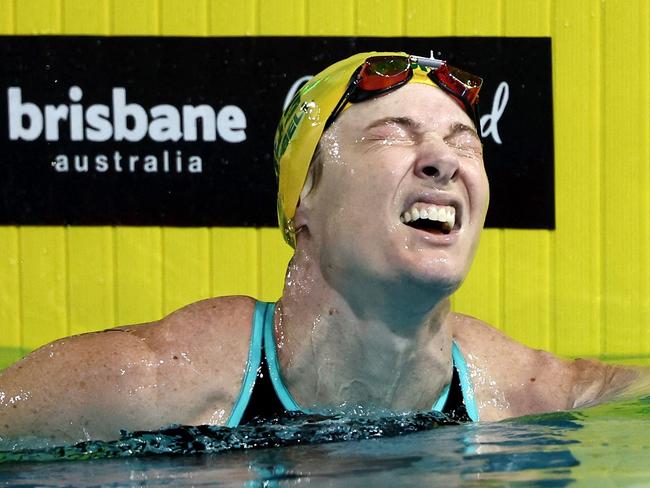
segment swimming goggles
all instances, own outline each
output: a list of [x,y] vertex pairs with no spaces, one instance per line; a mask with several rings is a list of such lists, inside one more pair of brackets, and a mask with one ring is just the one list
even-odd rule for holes
[[342,97],[325,123],[325,130],[338,117],[348,103],[360,102],[388,92],[406,84],[412,78],[415,68],[425,71],[429,79],[444,91],[460,102],[468,115],[472,118],[476,127],[479,128],[477,109],[479,92],[483,82],[482,78],[448,65],[446,61],[433,58],[414,56],[389,55],[368,57],[363,64],[354,72]]

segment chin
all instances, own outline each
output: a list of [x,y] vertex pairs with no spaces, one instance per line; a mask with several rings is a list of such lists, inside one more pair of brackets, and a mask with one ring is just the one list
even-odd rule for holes
[[453,273],[435,272],[420,273],[419,275],[413,276],[413,280],[419,283],[424,288],[431,289],[432,293],[440,294],[444,296],[449,296],[458,290],[463,281],[464,277]]
[[432,255],[409,256],[405,263],[403,260],[401,267],[402,273],[402,279],[416,283],[418,283],[421,287],[430,288],[449,296],[459,288],[466,276],[468,268],[465,261],[450,257],[444,254],[436,253]]

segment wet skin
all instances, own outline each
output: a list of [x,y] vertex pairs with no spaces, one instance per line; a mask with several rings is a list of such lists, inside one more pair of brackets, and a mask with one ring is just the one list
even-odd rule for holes
[[[489,192],[479,142],[468,117],[453,100],[431,86],[410,84],[382,97],[349,107],[322,138],[322,172],[315,186],[306,184],[296,215],[298,232],[296,252],[287,272],[284,291],[276,310],[275,329],[282,375],[290,391],[301,406],[339,410],[364,409],[410,410],[429,409],[451,377],[450,351],[452,338],[460,345],[468,364],[482,421],[533,413],[567,409],[607,399],[638,379],[639,371],[587,361],[568,361],[524,347],[477,319],[450,312],[448,296],[460,286],[471,265],[486,212]],[[61,340],[40,349],[0,374],[0,438],[28,435],[46,436],[59,442],[119,438],[119,429],[152,429],[171,424],[225,424],[240,389],[247,358],[254,301],[247,297],[220,297],[192,304],[155,323],[120,328]],[[399,219],[413,204],[451,204],[457,212],[456,224],[450,233],[419,229]]]

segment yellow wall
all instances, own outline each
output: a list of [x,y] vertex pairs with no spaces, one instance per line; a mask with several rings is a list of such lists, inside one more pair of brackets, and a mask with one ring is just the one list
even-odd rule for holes
[[[456,309],[487,320],[528,345],[553,350],[563,355],[632,358],[650,357],[650,137],[650,3],[646,0],[356,0],[0,0],[0,34],[213,35],[552,36],[555,126],[557,227],[556,231],[486,230],[474,269],[454,303]],[[60,336],[153,319],[191,301],[213,295],[244,293],[271,300],[278,296],[289,252],[276,229],[205,229],[98,227],[0,227],[0,368],[23,353]]]

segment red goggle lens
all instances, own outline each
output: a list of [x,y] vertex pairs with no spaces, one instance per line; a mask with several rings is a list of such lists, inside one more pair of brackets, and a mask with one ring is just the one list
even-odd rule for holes
[[384,90],[405,81],[409,76],[410,72],[410,64],[408,58],[391,56],[377,56],[368,58],[362,67],[359,76],[358,88],[367,91],[371,91]]
[[459,97],[463,99],[472,107],[478,100],[478,95],[482,85],[482,79],[476,76],[461,70],[457,68],[451,67],[445,64],[433,72],[433,76],[448,89]]

